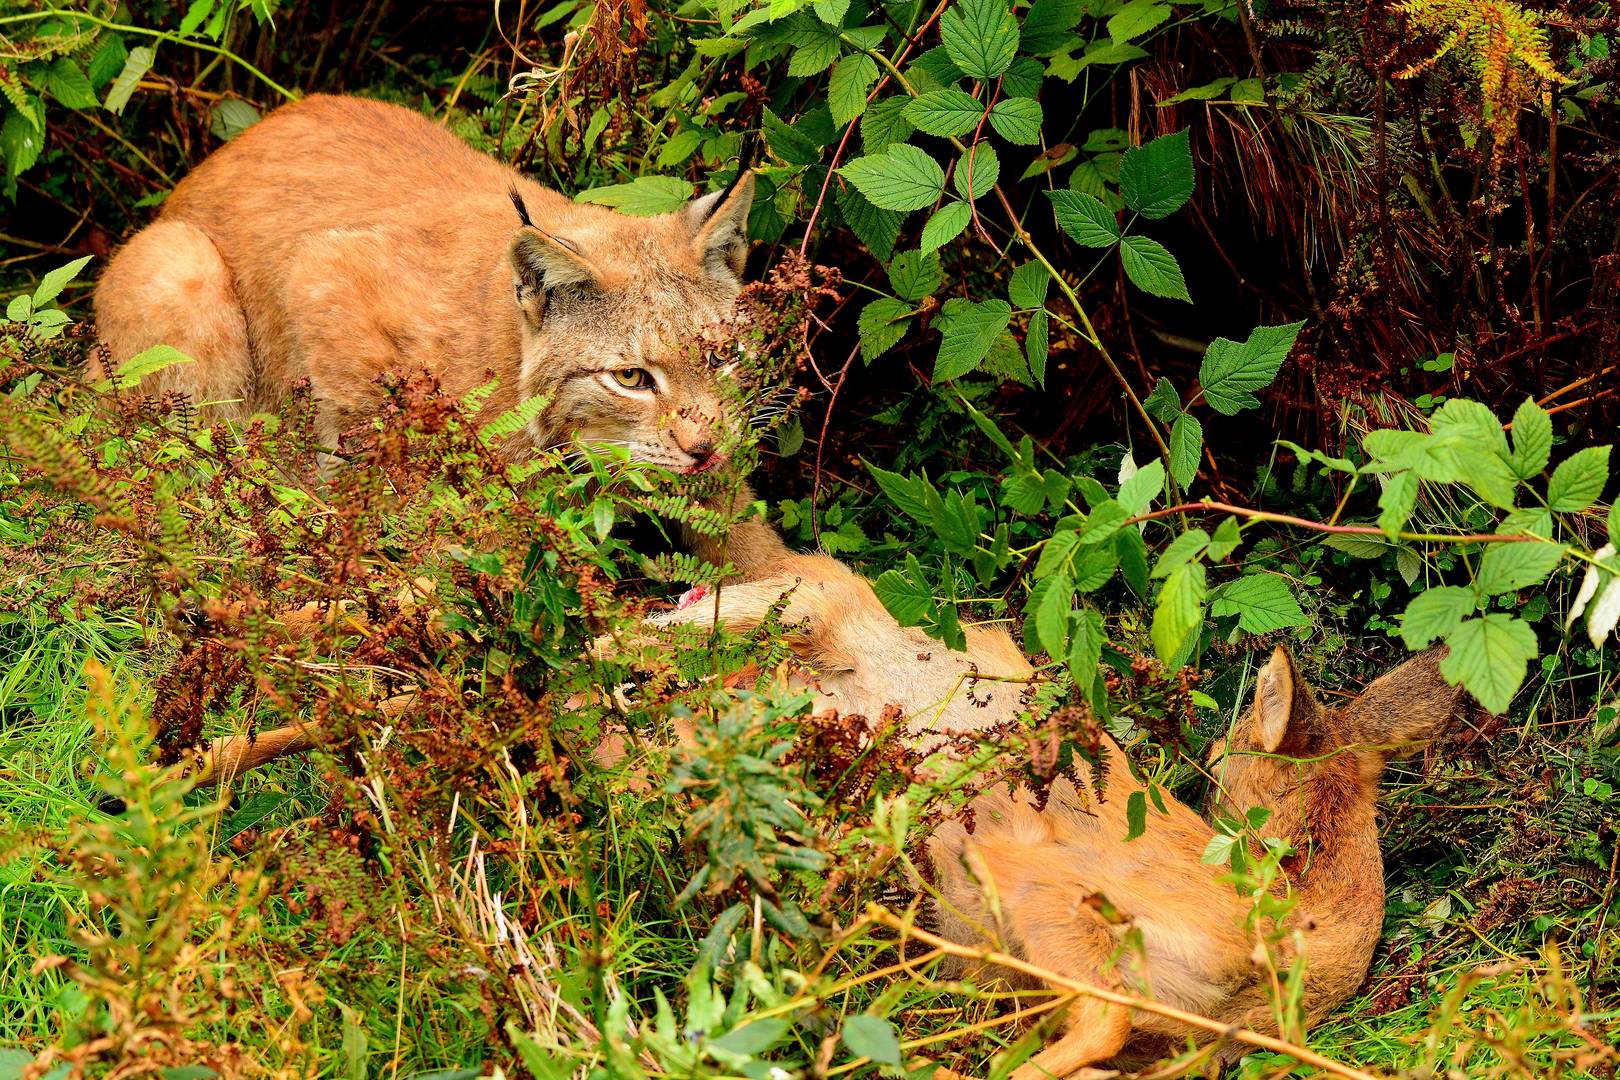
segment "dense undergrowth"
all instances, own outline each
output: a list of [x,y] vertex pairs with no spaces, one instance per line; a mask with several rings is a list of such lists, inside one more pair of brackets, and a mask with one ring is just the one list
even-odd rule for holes
[[[930,825],[993,777],[1040,778],[1104,722],[1155,786],[1195,799],[1202,751],[1245,703],[1257,649],[1285,640],[1327,695],[1350,692],[1412,648],[1447,640],[1452,674],[1482,703],[1444,742],[1386,777],[1383,829],[1390,899],[1377,964],[1363,992],[1308,1038],[1312,1049],[1356,1069],[1421,1076],[1614,1076],[1620,996],[1616,863],[1620,733],[1610,633],[1620,612],[1614,502],[1616,161],[1610,50],[1620,26],[1603,4],[1235,4],[1102,0],[690,4],[420,5],[142,2],[66,9],[0,4],[7,306],[0,355],[0,1075],[659,1076],[891,1075],[930,1061],[998,1077],[1039,1044],[992,989],[949,982],[892,927],[927,896],[913,866]],[[407,103],[564,191],[636,213],[657,213],[730,179],[747,130],[762,132],[751,298],[765,367],[801,392],[794,413],[766,413],[751,468],[773,525],[861,567],[896,617],[952,642],[971,620],[1010,619],[1047,678],[1025,732],[987,749],[983,775],[927,780],[902,745],[867,742],[862,719],[815,717],[773,677],[786,656],[772,627],[742,640],[679,639],[629,665],[592,646],[711,571],[677,550],[674,525],[721,529],[670,479],[608,461],[505,461],[497,443],[522,415],[473,421],[476,405],[402,372],[376,422],[348,436],[349,467],[322,479],[307,399],[234,431],[173,400],[131,400],[83,379],[95,269],[190,167],[286,96],[351,91]],[[202,737],[298,720],[331,730],[327,751],[268,767],[219,792],[191,790],[187,750]],[[1240,1076],[1311,1075],[1283,1054],[1253,1053]],[[312,602],[325,617],[289,640],[279,622]],[[676,719],[697,725],[695,750],[672,745]]]

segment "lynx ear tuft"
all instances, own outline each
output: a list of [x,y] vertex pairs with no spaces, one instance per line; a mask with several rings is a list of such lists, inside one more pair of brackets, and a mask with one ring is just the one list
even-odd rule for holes
[[549,296],[560,287],[589,288],[599,280],[595,270],[574,244],[564,238],[551,235],[533,224],[521,196],[514,187],[509,192],[522,224],[510,243],[508,255],[513,274],[515,298],[532,328],[538,326]]
[[754,178],[744,159],[737,176],[727,188],[692,201],[681,211],[691,229],[696,253],[708,277],[730,287],[739,287],[748,252],[747,223],[755,188]]

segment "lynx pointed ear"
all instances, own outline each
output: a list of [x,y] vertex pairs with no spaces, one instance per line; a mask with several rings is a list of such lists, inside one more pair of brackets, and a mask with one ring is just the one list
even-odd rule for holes
[[538,326],[549,295],[561,286],[586,287],[598,281],[598,275],[589,261],[570,240],[550,234],[532,223],[521,195],[513,188],[508,191],[522,223],[507,251],[513,275],[515,298],[532,328]]
[[1286,647],[1278,646],[1259,675],[1256,684],[1254,708],[1257,727],[1256,735],[1262,749],[1269,753],[1297,753],[1307,749],[1320,726],[1320,709],[1309,687],[1300,676]]
[[682,211],[692,232],[695,252],[709,277],[733,287],[740,284],[748,250],[747,223],[755,188],[754,176],[745,163],[735,180],[725,189],[692,201]]
[[1413,751],[1438,735],[1465,710],[1462,689],[1447,682],[1439,667],[1448,650],[1437,647],[1415,657],[1371,683],[1343,712],[1350,737],[1356,742],[1381,747],[1391,756]]

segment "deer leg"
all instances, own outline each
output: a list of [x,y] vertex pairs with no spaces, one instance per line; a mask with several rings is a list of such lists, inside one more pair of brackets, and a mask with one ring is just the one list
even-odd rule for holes
[[1042,1049],[1037,1055],[1014,1071],[1010,1080],[1077,1080],[1084,1076],[1112,1076],[1114,1072],[1084,1068],[1094,1063],[1112,1058],[1122,1050],[1130,1035],[1131,1025],[1129,1011],[1126,1007],[1094,999],[1083,998],[1069,1005],[1064,1019],[1065,1031],[1059,1038]]

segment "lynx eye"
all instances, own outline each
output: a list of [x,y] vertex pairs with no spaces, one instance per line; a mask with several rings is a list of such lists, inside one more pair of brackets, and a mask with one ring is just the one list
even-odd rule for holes
[[618,385],[631,389],[651,389],[654,384],[652,377],[646,369],[640,368],[624,368],[612,370],[611,376]]

